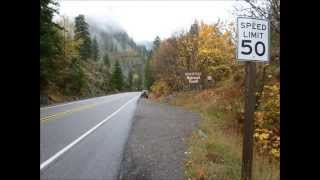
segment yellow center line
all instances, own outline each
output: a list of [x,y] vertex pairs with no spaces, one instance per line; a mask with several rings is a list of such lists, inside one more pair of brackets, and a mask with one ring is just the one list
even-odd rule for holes
[[64,115],[76,112],[86,109],[88,109],[96,106],[100,103],[95,103],[87,105],[72,109],[62,112],[59,112],[55,114],[51,114],[47,116],[40,119],[40,122],[47,122],[47,121],[56,117],[56,118],[59,117],[64,116]]

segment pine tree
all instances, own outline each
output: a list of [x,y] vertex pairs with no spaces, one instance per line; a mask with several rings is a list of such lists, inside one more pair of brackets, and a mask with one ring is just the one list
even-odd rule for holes
[[98,61],[99,59],[99,48],[98,43],[96,37],[94,37],[92,41],[92,57],[94,61]]
[[79,50],[81,59],[86,60],[91,57],[92,53],[91,48],[91,42],[90,35],[88,27],[88,24],[86,23],[84,15],[78,15],[75,19],[75,40],[79,41],[79,39],[82,43]]
[[61,43],[62,39],[59,35],[58,30],[62,28],[52,21],[52,19],[55,13],[57,13],[57,5],[59,4],[52,0],[41,0],[40,3],[40,89],[41,91],[47,87],[50,81],[54,79],[55,73],[58,69],[55,64],[55,59],[64,52],[62,46],[61,48]]
[[190,31],[189,32],[193,35],[197,36],[199,33],[199,25],[197,20],[196,19],[192,25],[191,24]]
[[143,81],[143,76],[140,74],[142,74],[139,70],[138,72],[137,85],[136,86],[138,90],[141,90],[142,89]]
[[52,20],[54,14],[57,13],[57,9],[55,9],[58,4],[55,2],[51,0],[41,0],[40,3],[41,8],[40,11],[40,58],[49,58],[53,57],[58,54],[61,49],[57,48],[59,41],[57,31],[59,27],[61,30],[61,27],[54,23]]
[[110,62],[109,55],[106,53],[103,58],[103,62],[105,66],[109,69],[110,67]]
[[149,58],[146,63],[145,68],[144,77],[145,75],[144,80],[144,86],[146,89],[150,89],[151,86],[153,82],[151,71],[151,68],[150,63],[151,59]]
[[123,76],[121,68],[119,63],[118,60],[117,60],[114,66],[114,67],[111,79],[111,85],[113,89],[117,91],[121,91],[123,87]]
[[132,90],[133,88],[133,74],[132,69],[130,69],[128,75],[128,86],[129,90]]
[[153,42],[153,48],[155,52],[160,46],[161,41],[159,37],[160,36],[156,36],[155,40]]

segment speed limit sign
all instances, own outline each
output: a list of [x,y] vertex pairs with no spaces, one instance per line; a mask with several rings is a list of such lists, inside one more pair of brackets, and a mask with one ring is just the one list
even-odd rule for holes
[[237,50],[236,54],[238,62],[245,61],[245,70],[246,74],[245,79],[245,105],[243,135],[243,142],[241,179],[244,180],[251,180],[252,170],[253,148],[253,134],[254,116],[256,101],[256,62],[268,62],[270,54],[269,50],[270,38],[269,34],[270,30],[269,21],[267,20],[250,18],[242,17],[237,17]]
[[237,20],[237,61],[246,61],[265,62],[269,60],[269,53],[270,55],[269,48],[269,22],[268,20],[258,19],[243,17],[238,17]]

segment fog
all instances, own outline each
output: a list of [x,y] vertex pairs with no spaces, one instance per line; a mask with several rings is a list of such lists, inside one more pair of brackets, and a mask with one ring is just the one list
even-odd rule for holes
[[121,27],[119,23],[115,21],[110,17],[106,16],[101,16],[85,15],[86,19],[86,20],[90,26],[90,27],[94,27],[98,28],[103,31],[109,33],[113,34],[114,33],[119,32],[123,32],[126,30],[122,27]]
[[202,21],[210,24],[218,21],[218,19],[225,23],[234,22],[236,17],[233,11],[237,8],[244,8],[248,6],[244,1],[231,1],[199,1],[195,2],[191,1],[174,1],[170,2],[164,1],[154,1],[150,2],[144,1],[133,1],[135,2],[126,1],[59,1],[60,6],[59,9],[62,15],[66,15],[72,19],[80,14],[84,14],[90,26],[90,30],[93,35],[98,35],[102,31],[107,33],[126,32],[137,44],[144,45],[149,49],[150,49],[152,41],[158,36],[162,39],[172,36],[174,33],[187,30],[195,20]]
[[[169,38],[174,32],[187,29],[188,29],[195,19],[209,23],[215,23],[219,19],[224,22],[234,21],[235,17],[232,14],[235,5],[246,4],[242,1],[235,1],[229,0],[231,1],[60,1],[60,10],[61,14],[66,14],[70,16],[75,16],[79,14],[84,14],[85,16],[92,17],[97,21],[99,25],[105,23],[112,24],[111,27],[116,27],[121,29],[125,29],[129,36],[133,38],[136,42],[153,41],[157,35],[162,39]],[[111,30],[105,25],[106,30]]]

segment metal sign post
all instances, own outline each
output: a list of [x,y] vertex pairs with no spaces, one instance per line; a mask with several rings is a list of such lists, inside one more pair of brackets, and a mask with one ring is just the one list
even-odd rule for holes
[[243,132],[243,150],[242,163],[241,180],[252,180],[252,170],[253,148],[253,131],[255,104],[255,96],[256,66],[255,62],[268,62],[270,54],[269,49],[269,37],[270,39],[269,32],[269,21],[267,20],[249,18],[239,17],[237,19],[237,60],[241,62],[245,61],[246,74],[245,85],[245,118]]

